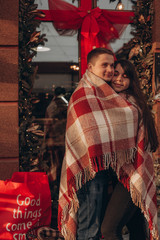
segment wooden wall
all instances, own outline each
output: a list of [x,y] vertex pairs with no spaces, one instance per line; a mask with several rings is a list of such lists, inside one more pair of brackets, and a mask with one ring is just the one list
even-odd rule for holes
[[153,40],[154,46],[157,42],[157,46],[155,46],[159,48],[160,46],[160,30],[159,32],[160,26],[160,1],[158,0],[154,0],[154,12],[155,10],[154,17],[153,32]]
[[18,121],[18,20],[19,0],[0,0],[0,180],[10,178],[13,172],[19,170],[19,152]]

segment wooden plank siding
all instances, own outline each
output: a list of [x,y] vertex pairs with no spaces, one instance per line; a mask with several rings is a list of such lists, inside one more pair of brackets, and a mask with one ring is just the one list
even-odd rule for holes
[[18,116],[18,22],[19,0],[0,0],[0,63],[0,180],[4,180],[10,178],[13,172],[19,170],[19,140],[18,127],[19,123]]

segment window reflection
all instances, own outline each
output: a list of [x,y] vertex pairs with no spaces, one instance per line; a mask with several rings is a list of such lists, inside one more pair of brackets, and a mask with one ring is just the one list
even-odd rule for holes
[[33,114],[36,118],[35,120],[41,127],[44,133],[43,143],[42,144],[39,159],[41,163],[41,170],[46,172],[48,176],[51,191],[52,205],[52,220],[51,225],[53,228],[57,228],[58,200],[59,188],[61,168],[65,150],[65,132],[67,116],[67,112],[68,102],[73,91],[68,91],[63,87],[60,86],[53,88],[51,93],[41,92],[34,95],[38,100],[35,107]]

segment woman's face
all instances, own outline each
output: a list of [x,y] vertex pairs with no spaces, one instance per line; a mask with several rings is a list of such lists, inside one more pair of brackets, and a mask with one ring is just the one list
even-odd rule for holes
[[115,69],[114,75],[111,82],[111,85],[114,90],[119,93],[120,92],[124,91],[124,90],[128,89],[128,88],[130,84],[130,80],[126,74],[125,73],[123,69],[120,64],[117,64],[116,68]]

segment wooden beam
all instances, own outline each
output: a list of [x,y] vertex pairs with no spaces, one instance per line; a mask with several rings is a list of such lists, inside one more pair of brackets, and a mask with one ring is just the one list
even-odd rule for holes
[[74,71],[69,67],[72,65],[78,65],[78,63],[64,62],[34,62],[34,64],[38,66],[38,70],[37,73],[40,74],[73,74],[78,75],[78,71]]

